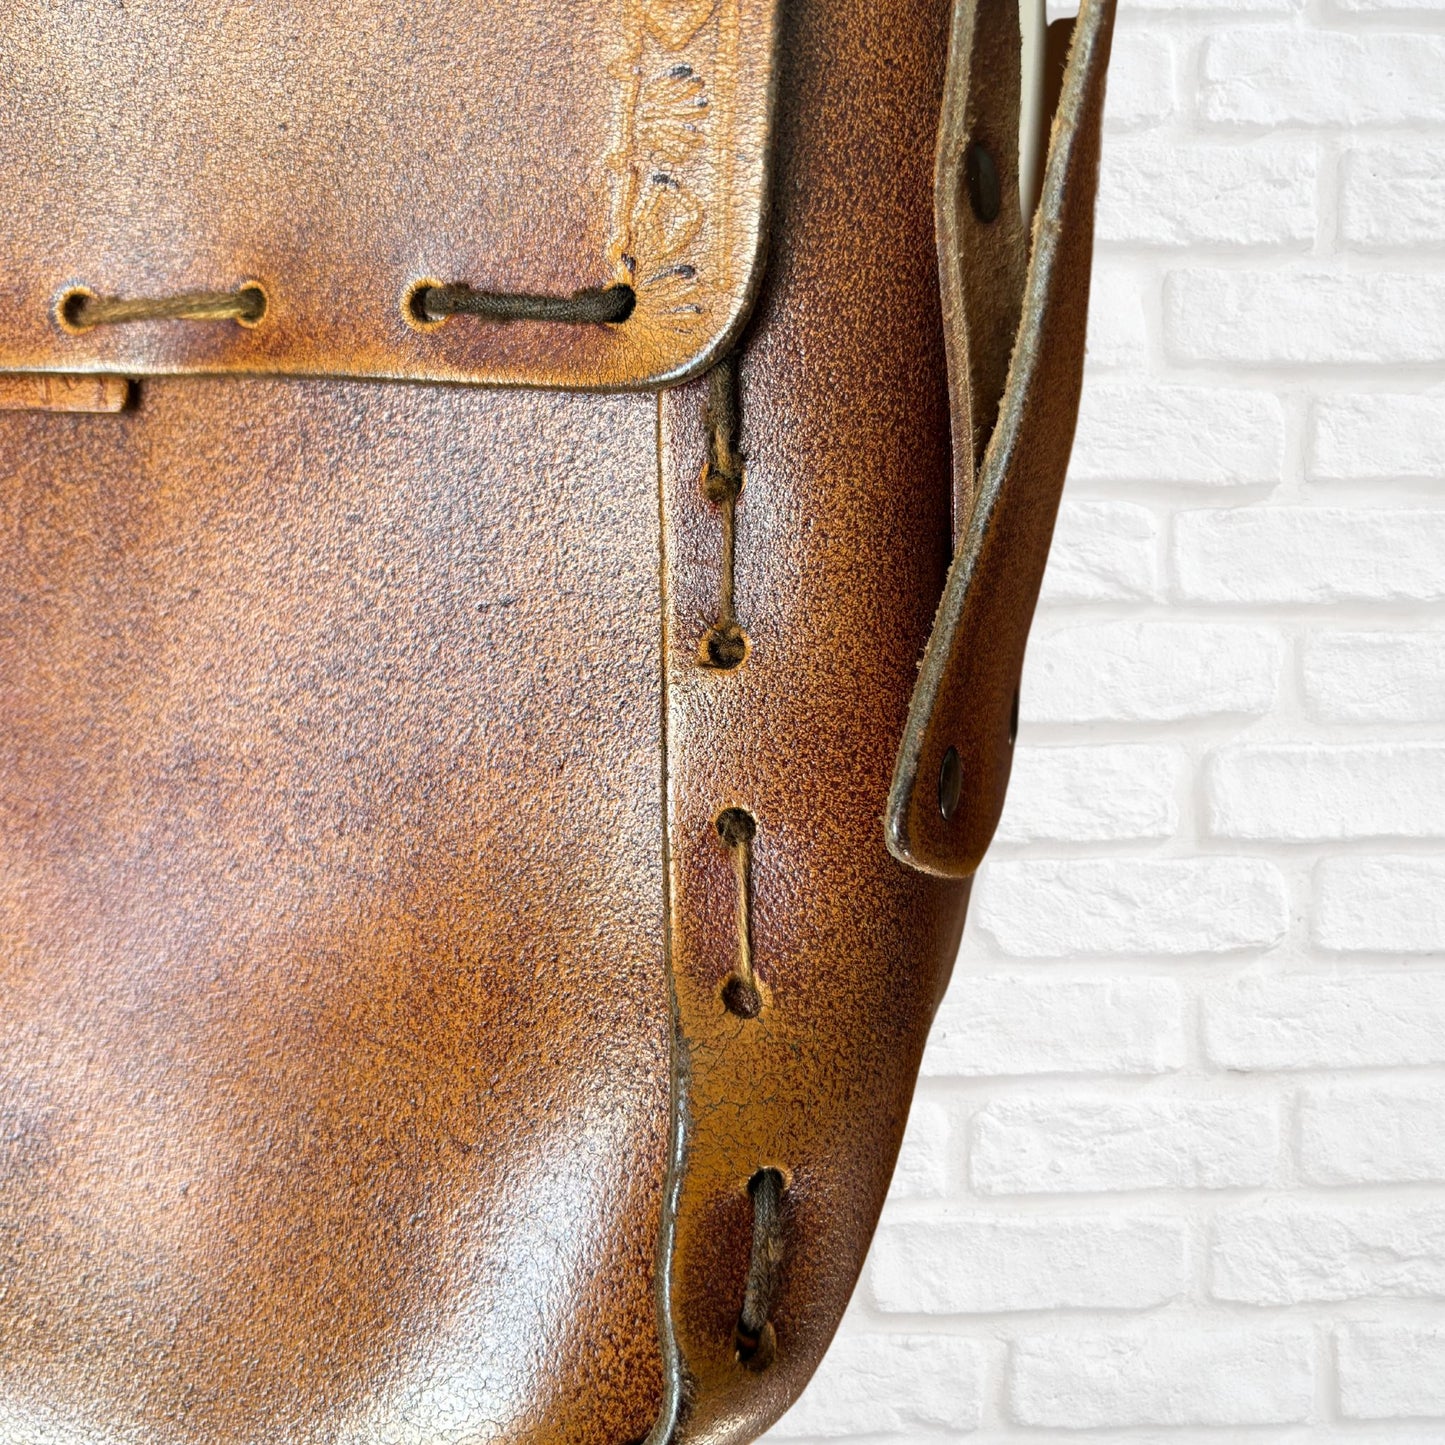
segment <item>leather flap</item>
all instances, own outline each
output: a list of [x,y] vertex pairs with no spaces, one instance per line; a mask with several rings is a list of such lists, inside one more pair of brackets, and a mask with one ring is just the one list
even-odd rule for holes
[[[226,372],[616,388],[658,385],[699,370],[726,346],[748,310],[762,247],[776,0],[345,0],[240,5],[212,0],[5,0],[0,22],[0,371],[111,372],[133,376]],[[415,297],[423,283],[558,299],[620,285],[636,292],[625,321],[429,318]],[[245,293],[246,315],[67,326],[75,296],[141,301]]]

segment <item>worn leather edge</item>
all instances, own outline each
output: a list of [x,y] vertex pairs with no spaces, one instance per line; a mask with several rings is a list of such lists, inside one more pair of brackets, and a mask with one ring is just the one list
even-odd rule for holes
[[[1081,386],[1100,134],[1116,0],[1084,0],[1075,29],[1059,107],[1054,120],[1043,192],[1035,223],[1022,318],[996,427],[988,446],[966,535],[952,565],[922,662],[898,755],[885,820],[886,846],[899,861],[940,877],[963,878],[976,870],[998,824],[1011,766],[1019,677],[1071,448]],[[940,802],[939,779],[950,748],[962,775],[958,805],[947,819]]]
[[[972,513],[979,471],[1007,381],[1011,350],[1019,327],[1026,276],[1028,243],[1020,196],[1021,29],[1017,5],[957,0],[951,28],[944,104],[935,156],[934,197],[941,302],[951,411],[954,479],[953,537],[961,537]],[[970,202],[967,163],[970,149],[977,144],[993,159],[998,185],[999,212],[991,223],[979,224]]]
[[667,1445],[676,1438],[685,1413],[686,1373],[674,1322],[673,1297],[675,1248],[679,1207],[687,1163],[689,1123],[686,1110],[688,1071],[686,1049],[670,964],[667,971],[669,1000],[673,1021],[670,1045],[672,1053],[670,1079],[672,1094],[669,1126],[668,1157],[654,1265],[654,1293],[657,1313],[656,1324],[662,1360],[663,1398],[657,1417],[642,1445]]
[[659,392],[656,402],[656,434],[655,457],[659,527],[659,581],[661,619],[658,661],[660,680],[660,747],[659,806],[662,817],[662,877],[664,916],[668,921],[664,930],[663,955],[671,1021],[669,1079],[670,1091],[667,1160],[653,1266],[657,1332],[662,1361],[663,1397],[657,1417],[641,1445],[672,1445],[682,1426],[686,1403],[686,1369],[675,1325],[674,1296],[677,1226],[688,1157],[690,1122],[688,1108],[690,1063],[674,968],[671,833],[668,802],[670,790],[670,739],[666,689],[670,626],[668,557],[665,536],[667,491],[662,440],[664,429],[663,395]]

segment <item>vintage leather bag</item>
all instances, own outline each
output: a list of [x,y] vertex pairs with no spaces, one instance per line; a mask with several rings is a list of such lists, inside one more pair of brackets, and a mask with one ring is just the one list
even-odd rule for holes
[[[0,1431],[4,1445],[384,1445],[749,1440],[800,1393],[845,1308],[887,1188],[923,1044],[1007,782],[1021,660],[1069,451],[1080,381],[1110,0],[1048,34],[1056,103],[1045,169],[1020,158],[1020,31],[1014,0],[359,0],[239,5],[210,0],[7,0],[0,17]],[[1031,230],[1020,197],[1043,180]]]

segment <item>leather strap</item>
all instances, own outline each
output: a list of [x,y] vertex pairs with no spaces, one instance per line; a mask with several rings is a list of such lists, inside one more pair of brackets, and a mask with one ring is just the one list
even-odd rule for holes
[[1016,0],[958,0],[953,26],[935,164],[935,217],[940,263],[940,286],[954,443],[954,518],[956,543],[967,527],[976,494],[976,485],[1007,380],[1010,356],[1020,323],[1028,260],[1028,241],[1020,196],[1021,41],[1019,11]]
[[[976,144],[987,139],[986,122],[971,100],[980,65],[1007,30],[1016,34],[1015,6],[966,0],[955,23],[950,67],[967,75],[967,89],[941,131],[938,192],[940,256],[954,413],[955,477],[973,474],[973,458],[983,455],[966,530],[954,557],[914,691],[893,778],[885,821],[887,845],[897,859],[930,874],[961,879],[976,870],[997,826],[1011,769],[1020,673],[1071,448],[1081,389],[1105,78],[1115,11],[1114,0],[1083,0],[1054,120],[1018,328],[994,427],[980,443],[993,411],[982,392],[1002,371],[1012,276],[1009,207],[1016,209],[1016,178],[998,187],[1000,204],[995,220],[991,195],[978,196]],[[982,270],[990,251],[999,253],[997,271]],[[1013,137],[1000,135],[995,145],[1007,157]],[[984,7],[995,35],[984,37]],[[980,272],[994,290],[978,285]]]

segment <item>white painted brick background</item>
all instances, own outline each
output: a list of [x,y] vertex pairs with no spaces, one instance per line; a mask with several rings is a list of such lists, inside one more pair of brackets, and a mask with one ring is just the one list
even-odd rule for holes
[[1110,93],[1087,379],[1073,467],[1026,672],[1023,725],[1010,803],[978,885],[955,979],[938,1013],[897,1178],[853,1307],[817,1379],[774,1435],[791,1441],[1192,1442],[1445,1442],[1445,0],[1123,0]]

